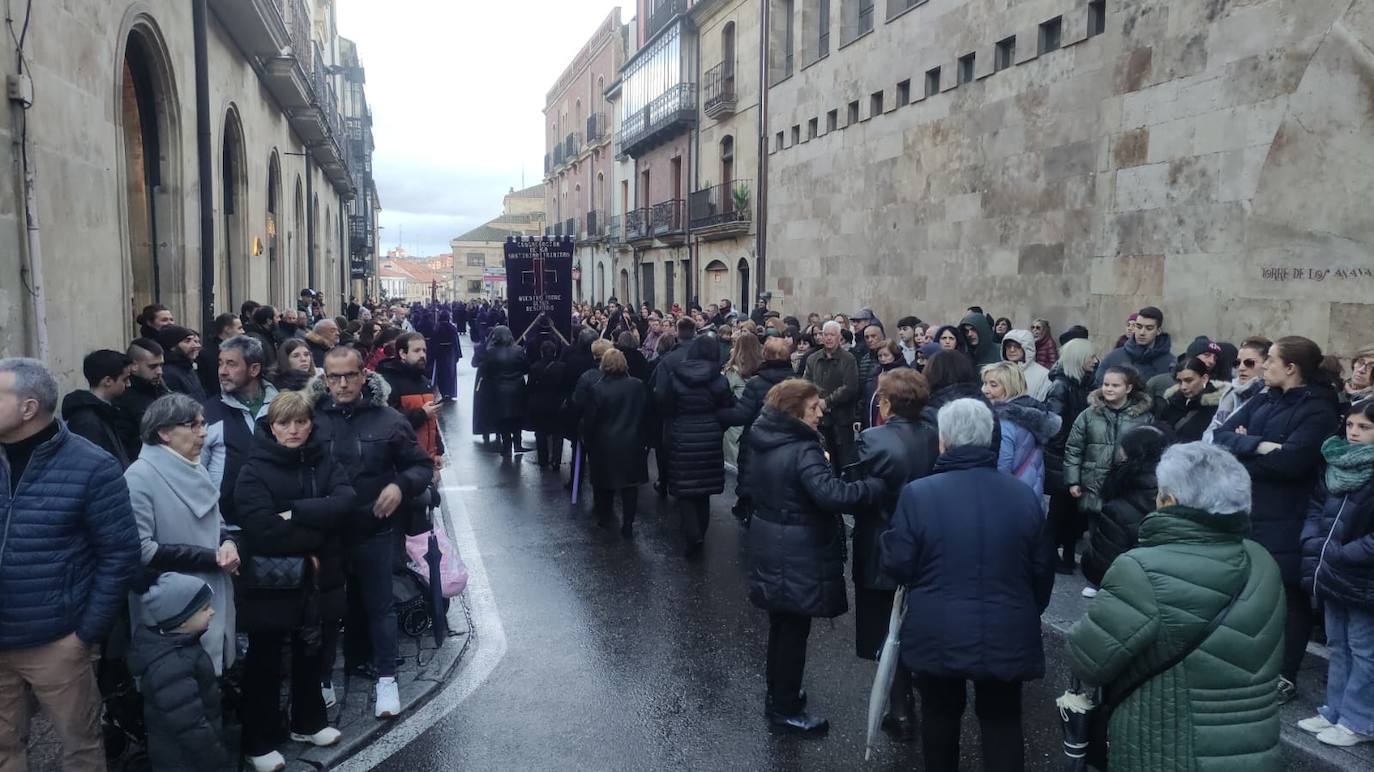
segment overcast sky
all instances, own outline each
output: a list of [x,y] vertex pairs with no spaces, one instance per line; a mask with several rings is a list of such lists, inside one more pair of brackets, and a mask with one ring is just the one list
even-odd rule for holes
[[501,213],[502,196],[513,187],[541,182],[544,145],[542,109],[547,91],[613,7],[622,7],[622,22],[634,16],[634,3],[608,0],[502,0],[496,3],[467,0],[339,0],[339,33],[357,42],[367,78],[367,95],[374,114],[374,173],[382,205],[382,254],[402,240],[410,253],[431,255],[449,252],[449,240]]

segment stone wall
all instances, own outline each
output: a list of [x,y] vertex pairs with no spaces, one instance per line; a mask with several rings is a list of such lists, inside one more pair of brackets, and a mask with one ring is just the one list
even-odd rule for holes
[[[1373,337],[1374,221],[1368,214],[1374,158],[1374,0],[1106,0],[1103,34],[1090,34],[1094,7],[1081,0],[1028,0],[1011,5],[991,0],[931,0],[889,20],[880,2],[873,32],[840,49],[834,19],[830,56],[804,66],[800,54],[808,34],[797,2],[798,70],[771,90],[770,137],[768,283],[784,312],[851,311],[871,304],[885,320],[913,312],[930,321],[956,321],[971,303],[1026,326],[1033,316],[1047,316],[1055,328],[1085,323],[1101,345],[1118,335],[1125,315],[1147,303],[1163,307],[1176,341],[1205,333],[1233,341],[1255,332],[1306,335],[1340,354]],[[1042,24],[1060,18],[1059,49],[1041,52]],[[809,139],[809,120],[818,121],[818,136]]]

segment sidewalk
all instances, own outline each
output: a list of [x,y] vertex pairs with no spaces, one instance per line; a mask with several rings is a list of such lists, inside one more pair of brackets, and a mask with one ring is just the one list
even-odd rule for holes
[[[330,748],[317,748],[288,741],[278,749],[286,758],[288,772],[312,772],[331,769],[387,732],[392,722],[377,720],[373,715],[373,683],[360,677],[346,677],[340,664],[333,679],[338,703],[329,710],[330,724],[344,733],[340,743]],[[471,615],[464,596],[451,601],[448,619],[451,634],[441,647],[436,647],[432,634],[427,633],[416,639],[403,633],[399,634],[399,654],[404,660],[398,667],[397,677],[404,716],[429,701],[451,677],[468,652],[472,638]],[[50,725],[35,709],[29,745],[29,767],[32,772],[46,772],[60,770],[60,744]],[[110,763],[110,772],[143,772],[150,768],[146,756],[131,749]],[[227,738],[235,752],[238,747],[238,717],[229,717],[232,721]],[[443,511],[443,527],[452,534],[451,516],[446,502]]]

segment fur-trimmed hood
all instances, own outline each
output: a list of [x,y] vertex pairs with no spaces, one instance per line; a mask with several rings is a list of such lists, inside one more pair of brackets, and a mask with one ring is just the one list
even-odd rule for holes
[[[1218,407],[1223,399],[1231,390],[1231,384],[1210,382],[1199,400],[1199,406],[1205,408]],[[1163,397],[1166,401],[1172,401],[1176,396],[1181,397],[1181,386],[1176,384],[1164,392]]]
[[[1135,417],[1151,412],[1153,405],[1153,401],[1147,393],[1137,391],[1130,394],[1126,405],[1123,409],[1128,416]],[[1089,409],[1110,409],[1100,387],[1091,392],[1088,397]]]
[[[382,376],[375,372],[369,371],[363,389],[363,399],[373,407],[387,407],[390,391],[390,386]],[[305,390],[306,394],[311,397],[317,409],[321,409],[333,404],[324,377],[317,377],[310,382]]]
[[997,417],[1011,422],[1032,433],[1039,445],[1045,446],[1061,429],[1063,419],[1058,415],[1051,412],[1045,404],[1027,395],[1023,395],[1006,402],[993,403]]

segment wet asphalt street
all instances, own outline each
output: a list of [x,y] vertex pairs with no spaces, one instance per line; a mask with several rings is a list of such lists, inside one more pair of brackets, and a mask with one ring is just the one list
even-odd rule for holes
[[[748,603],[741,529],[729,512],[733,495],[716,496],[704,557],[694,562],[683,560],[678,515],[672,499],[660,500],[647,484],[640,490],[640,516],[633,541],[595,527],[589,499],[572,508],[563,485],[569,470],[540,470],[532,454],[508,463],[470,434],[470,401],[474,369],[460,361],[460,402],[446,408],[442,421],[451,469],[446,476],[447,495],[463,501],[449,510],[453,519],[468,518],[506,644],[504,654],[467,697],[377,768],[385,770],[445,770],[640,769],[743,770],[921,769],[919,744],[899,745],[883,735],[870,762],[863,761],[867,700],[875,665],[854,657],[852,615],[813,624],[805,683],[812,711],[831,720],[829,736],[811,740],[771,733],[762,715],[767,615]],[[1054,675],[1025,689],[1029,769],[1059,769],[1062,759],[1052,700],[1065,681]],[[971,705],[965,720],[963,749],[966,769],[979,769],[976,726]],[[489,646],[478,617],[475,647]]]

